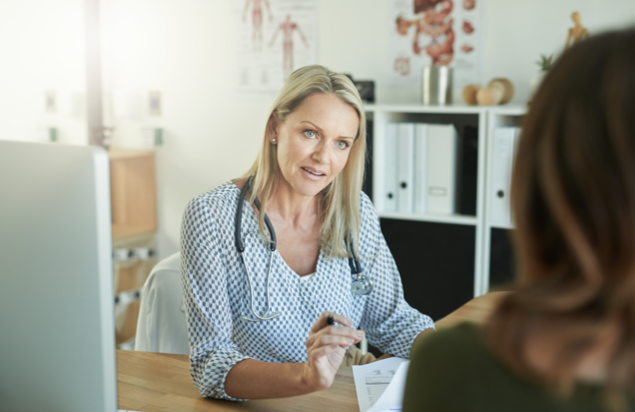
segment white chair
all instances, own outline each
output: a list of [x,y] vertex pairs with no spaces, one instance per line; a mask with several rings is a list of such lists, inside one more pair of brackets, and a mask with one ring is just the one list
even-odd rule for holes
[[142,289],[140,309],[136,333],[134,350],[139,351],[145,351],[178,354],[190,354],[187,325],[181,285],[180,272],[181,261],[179,252],[162,260],[153,268]]

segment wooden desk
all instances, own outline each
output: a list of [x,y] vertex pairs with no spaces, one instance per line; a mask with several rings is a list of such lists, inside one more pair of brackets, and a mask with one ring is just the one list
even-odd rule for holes
[[[333,411],[344,412],[358,412],[359,410],[351,367],[340,368],[331,389],[295,397],[265,400],[253,400],[246,402],[233,402],[202,398],[193,384],[190,376],[188,356],[117,350],[118,399],[119,409],[152,412],[178,411],[183,412],[228,411],[248,411],[271,412],[284,411],[329,412]],[[504,292],[488,294],[472,300],[437,323],[437,327],[447,327],[462,321],[483,322],[499,299],[504,296]]]
[[326,390],[296,397],[264,400],[253,400],[246,402],[234,402],[202,398],[193,384],[189,371],[188,355],[177,355],[117,350],[118,399],[119,409],[149,412],[168,411],[191,412],[216,411],[255,411],[268,412],[289,411],[324,412],[329,406],[331,411],[352,412],[359,412],[352,371],[350,367],[340,369],[331,388]]
[[465,321],[473,322],[479,324],[484,323],[501,298],[508,294],[510,292],[491,292],[471,300],[447,316],[435,322],[435,326],[437,329],[449,327]]

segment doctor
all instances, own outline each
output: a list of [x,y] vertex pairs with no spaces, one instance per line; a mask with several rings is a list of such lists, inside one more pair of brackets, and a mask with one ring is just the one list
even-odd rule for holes
[[328,388],[344,358],[348,347],[367,337],[369,342],[384,352],[407,358],[414,341],[433,329],[433,321],[404,302],[400,276],[380,229],[378,218],[368,197],[361,192],[366,148],[365,112],[356,88],[348,78],[319,66],[307,66],[296,71],[290,76],[275,100],[267,122],[260,152],[253,166],[242,178],[226,183],[192,200],[185,211],[182,228],[182,280],[189,331],[191,372],[195,384],[203,396],[232,400],[294,396]]

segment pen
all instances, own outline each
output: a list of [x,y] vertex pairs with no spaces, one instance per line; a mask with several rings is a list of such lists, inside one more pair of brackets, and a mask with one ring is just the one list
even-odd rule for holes
[[334,319],[332,315],[328,315],[327,320],[327,326],[335,325],[334,324]]

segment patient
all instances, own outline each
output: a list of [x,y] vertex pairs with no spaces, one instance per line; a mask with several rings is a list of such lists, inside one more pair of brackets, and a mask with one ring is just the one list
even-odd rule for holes
[[524,119],[512,180],[512,207],[517,225],[512,238],[519,262],[516,289],[504,298],[484,327],[465,324],[433,334],[413,349],[404,398],[403,411],[635,411],[635,197],[635,30],[603,34],[580,42],[564,53],[547,76]]

